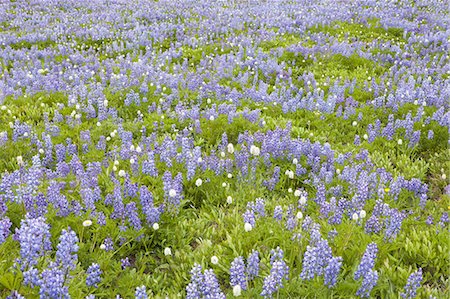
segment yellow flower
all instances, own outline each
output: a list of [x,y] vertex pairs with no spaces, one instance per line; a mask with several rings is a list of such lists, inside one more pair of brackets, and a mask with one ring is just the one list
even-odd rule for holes
[[390,188],[385,188],[385,190],[384,188],[385,192],[389,192],[390,190]]

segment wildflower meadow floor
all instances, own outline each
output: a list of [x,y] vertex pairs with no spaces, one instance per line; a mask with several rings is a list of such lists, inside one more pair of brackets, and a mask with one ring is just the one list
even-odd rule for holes
[[449,178],[450,174],[449,130],[450,126],[450,29],[448,0],[268,0],[264,1],[172,0],[0,0],[0,298],[109,298],[394,298],[450,298]]

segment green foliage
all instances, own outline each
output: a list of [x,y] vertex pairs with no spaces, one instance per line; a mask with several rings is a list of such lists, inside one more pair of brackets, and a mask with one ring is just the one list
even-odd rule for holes
[[[385,200],[391,207],[413,212],[404,223],[398,238],[391,242],[384,241],[382,234],[367,234],[364,229],[365,219],[355,223],[346,216],[341,224],[332,227],[326,217],[320,217],[320,206],[310,199],[308,214],[318,221],[323,235],[335,227],[338,233],[330,242],[334,255],[343,257],[344,265],[335,288],[329,290],[323,283],[323,277],[304,282],[299,277],[309,236],[301,227],[302,219],[293,233],[270,216],[275,206],[280,205],[285,212],[290,205],[297,205],[298,200],[288,189],[305,189],[313,199],[317,188],[306,175],[288,179],[282,171],[296,169],[289,157],[268,159],[267,165],[262,162],[250,177],[242,177],[239,171],[218,175],[210,170],[197,172],[192,180],[187,180],[183,165],[177,162],[169,169],[165,163],[156,160],[158,169],[174,173],[183,172],[183,200],[178,210],[163,215],[157,231],[147,224],[139,231],[123,230],[121,226],[130,224],[128,219],[114,220],[108,218],[104,227],[97,224],[93,211],[84,211],[83,219],[72,214],[60,218],[51,203],[46,217],[51,226],[52,244],[55,248],[62,230],[71,227],[80,239],[77,268],[71,273],[70,292],[74,298],[81,298],[87,294],[94,294],[99,298],[114,298],[118,293],[124,298],[133,298],[135,286],[144,285],[151,291],[150,298],[174,298],[186,296],[184,290],[190,279],[189,272],[195,262],[214,270],[227,297],[233,296],[229,281],[229,265],[236,256],[248,256],[252,249],[261,251],[261,273],[241,298],[257,298],[260,294],[264,277],[270,273],[270,250],[278,246],[282,248],[291,271],[290,281],[277,294],[277,298],[353,298],[361,283],[352,278],[368,243],[376,242],[380,248],[375,267],[381,276],[371,295],[375,298],[400,298],[400,292],[410,274],[420,267],[424,272],[424,286],[418,291],[421,299],[432,295],[443,299],[449,292],[449,257],[448,230],[437,223],[443,212],[448,210],[449,197],[443,193],[448,181],[442,174],[449,174],[448,128],[432,120],[429,124],[419,121],[414,129],[421,131],[420,143],[413,148],[397,142],[404,134],[399,131],[391,142],[379,136],[371,143],[362,139],[369,126],[378,119],[385,125],[390,114],[401,120],[409,113],[415,115],[419,107],[407,103],[396,110],[386,108],[378,109],[368,104],[375,96],[366,87],[372,77],[379,83],[390,67],[357,55],[319,54],[314,57],[284,49],[290,45],[315,46],[314,35],[334,36],[340,41],[369,43],[377,39],[394,42],[400,45],[405,42],[403,28],[382,29],[375,18],[364,24],[340,22],[309,28],[305,34],[290,33],[280,34],[278,28],[268,28],[277,33],[275,38],[261,42],[257,48],[268,55],[275,55],[277,64],[292,70],[292,83],[304,89],[305,83],[296,79],[306,73],[312,73],[327,97],[329,88],[323,84],[329,80],[356,80],[356,89],[345,91],[345,96],[360,103],[346,119],[340,116],[302,109],[284,114],[279,104],[262,104],[243,99],[236,107],[238,114],[246,109],[260,109],[262,123],[253,123],[242,116],[230,120],[223,114],[214,119],[200,118],[200,131],[196,131],[191,120],[180,121],[175,113],[148,112],[150,105],[173,107],[181,100],[186,106],[197,105],[203,109],[212,107],[199,98],[200,92],[179,88],[176,100],[169,105],[155,93],[156,87],[149,83],[147,93],[142,93],[138,85],[119,90],[105,89],[104,93],[110,108],[117,111],[118,119],[108,118],[99,125],[80,110],[82,124],[58,124],[60,133],[52,137],[53,144],[64,143],[68,137],[81,149],[80,132],[89,129],[92,139],[88,153],[79,156],[83,164],[106,161],[97,181],[103,194],[112,193],[114,186],[110,176],[115,158],[120,161],[119,168],[130,173],[132,163],[117,156],[105,157],[105,151],[94,148],[101,136],[110,136],[120,123],[124,129],[133,133],[133,145],[142,135],[142,127],[157,134],[158,143],[167,137],[175,139],[177,130],[191,127],[195,144],[208,154],[216,150],[226,132],[228,141],[236,145],[240,134],[263,132],[292,125],[291,137],[330,144],[336,155],[348,152],[357,153],[362,149],[368,150],[371,163],[390,172],[394,177],[417,178],[429,185],[430,199],[424,209],[418,209],[419,199],[410,192],[402,192],[396,202],[388,196]],[[45,113],[51,120],[57,111],[67,118],[77,108],[68,105],[67,95],[63,93],[38,93],[27,97],[7,98],[2,104],[8,109],[0,112],[0,131],[12,135],[10,124],[17,120],[33,126],[39,136],[46,130],[43,118]],[[18,290],[28,298],[39,298],[38,290],[22,286],[22,273],[15,268],[11,257],[20,255],[18,243],[10,236],[0,246],[0,297],[5,297],[13,290]],[[181,47],[181,57],[173,59],[167,71],[172,72],[174,66],[187,60],[191,72],[206,58],[233,53],[238,47],[224,46],[226,39],[218,34],[209,44],[193,48],[185,45]],[[37,149],[27,138],[14,142],[8,141],[1,146],[0,171],[12,172],[19,169],[17,156],[22,156],[24,161],[30,161]],[[136,51],[129,50],[106,55],[106,50],[115,40],[108,38],[98,40],[73,38],[79,48],[95,50],[100,61],[128,54],[134,62],[139,58]],[[245,232],[242,219],[248,203],[258,197],[266,198],[268,216],[258,220],[251,232]],[[148,186],[153,195],[155,204],[164,204],[162,179],[140,174],[132,178],[132,183]],[[104,274],[98,289],[86,287],[86,269],[94,262],[99,263]],[[6,215],[12,222],[11,232],[18,228],[25,215],[24,205],[9,201]],[[59,180],[67,184],[75,183],[73,188],[63,188],[62,193],[70,201],[81,202],[80,191],[81,187],[74,174]],[[13,49],[45,49],[57,46],[56,41],[44,40],[32,44],[25,41],[10,45]],[[236,82],[231,78],[220,78],[219,85],[242,92],[253,82]],[[263,184],[272,174],[275,166],[282,168],[281,177],[276,189],[270,192]],[[155,51],[167,51],[176,41],[175,35],[152,43]],[[278,73],[265,74],[259,69],[258,75],[269,85],[269,93],[276,92],[274,87]],[[140,104],[125,105],[125,97],[132,91],[139,95]],[[343,185],[345,196],[352,196],[347,183],[334,177],[330,185]],[[107,151],[120,148],[121,142],[117,136],[107,142]],[[111,252],[100,249],[106,238],[111,238],[116,246]],[[96,203],[96,209],[109,216],[113,210],[112,206]],[[55,257],[48,255],[39,260],[38,269],[44,269]],[[121,259],[130,258],[131,267],[122,269]],[[375,49],[372,54],[384,53],[394,55],[394,51]],[[425,107],[426,116],[436,112],[436,107]],[[14,30],[5,23],[0,23],[0,31]],[[373,210],[374,201],[371,197],[364,209]],[[425,225],[426,216],[432,216],[436,224]],[[298,163],[310,171],[304,155]],[[356,134],[361,137],[361,146],[353,145]],[[60,55],[53,58],[59,64],[68,57]],[[82,221],[93,219],[93,226],[84,227]],[[44,193],[49,181],[46,177],[40,191]],[[248,70],[237,66],[234,76]],[[426,138],[428,130],[434,130],[434,139]],[[124,205],[139,199],[124,197]],[[212,255],[220,258],[217,265],[210,262]],[[166,247],[172,248],[172,256],[163,254]],[[137,50],[144,54],[148,49],[140,45]],[[203,180],[201,187],[194,184],[198,178]],[[220,104],[219,100],[212,96],[212,104]],[[137,157],[139,163],[146,159],[145,155]],[[333,165],[341,171],[347,165]],[[117,66],[112,72],[118,74],[122,71]],[[292,238],[294,232],[300,234],[300,238]],[[166,87],[165,94],[171,94],[172,90]],[[244,32],[253,25],[245,24]],[[144,16],[139,22],[149,22]],[[2,68],[12,69],[12,63]],[[234,200],[227,204],[228,195]]]

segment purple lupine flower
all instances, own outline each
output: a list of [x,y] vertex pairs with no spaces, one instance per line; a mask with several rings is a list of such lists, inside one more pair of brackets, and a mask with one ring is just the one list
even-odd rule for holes
[[342,257],[331,257],[333,258],[329,259],[328,264],[324,271],[324,283],[330,288],[334,287],[337,281],[338,276],[342,265],[342,261],[343,261]]
[[388,140],[392,140],[394,136],[395,132],[394,126],[392,122],[388,122],[386,126],[385,127],[382,132],[382,136],[386,138]]
[[404,214],[395,209],[391,209],[389,213],[389,221],[387,221],[386,229],[384,237],[385,240],[391,241],[395,239],[400,231],[402,224],[403,220],[407,217]]
[[249,209],[247,209],[245,213],[241,216],[243,216],[244,223],[248,223],[251,224],[252,227],[254,227],[256,223],[256,218],[254,213],[253,210]]
[[154,206],[153,201],[153,196],[151,192],[144,186],[142,186],[139,191],[141,204],[143,213],[146,217],[146,221],[149,225],[153,225],[155,223],[159,222],[160,215],[161,215],[164,209],[163,205],[159,207],[158,208]]
[[270,264],[272,265],[275,261],[280,260],[282,260],[284,256],[284,254],[283,250],[279,247],[275,248],[277,249],[272,249],[270,253]]
[[247,208],[250,209],[256,214],[261,217],[264,217],[265,215],[265,203],[264,199],[260,198],[257,198],[254,203],[253,201],[248,203],[247,204]]
[[268,275],[264,280],[263,285],[263,289],[260,295],[266,298],[271,298],[272,296],[279,288],[277,284],[277,277],[276,277],[273,275]]
[[274,213],[273,218],[278,221],[281,221],[283,216],[283,208],[281,206],[277,205],[274,210]]
[[106,217],[104,213],[100,211],[96,213],[97,224],[99,224],[101,226],[105,226],[106,224]]
[[426,220],[425,223],[428,225],[432,225],[434,222],[433,216],[431,215],[429,215]]
[[441,216],[440,220],[438,224],[439,224],[439,226],[443,227],[448,223],[450,222],[449,216],[448,212],[443,212],[443,214]]
[[189,299],[199,299],[202,297],[204,288],[204,275],[202,272],[202,268],[199,264],[194,264],[194,266],[190,272],[191,276],[191,280],[187,287],[186,288],[186,298]]
[[65,148],[64,144],[59,144],[55,145],[56,160],[58,163],[66,160],[66,146]]
[[106,137],[102,135],[99,138],[98,142],[97,143],[96,148],[99,150],[105,151],[106,149]]
[[52,249],[50,238],[49,225],[45,222],[45,218],[41,217],[35,218],[30,218],[28,214],[27,214],[25,219],[22,220],[20,229],[16,229],[16,238],[20,244],[20,251],[21,257],[19,261],[22,271],[29,267],[37,264],[37,259]]
[[369,234],[369,233],[373,233],[377,234],[381,231],[383,227],[382,224],[379,219],[376,215],[372,215],[366,222],[365,227],[365,232]]
[[209,298],[226,299],[226,298],[223,292],[221,291],[219,283],[212,269],[209,269],[204,271],[204,285],[203,294],[205,298]]
[[165,199],[169,207],[176,210],[180,203],[183,198],[183,194],[182,193],[183,189],[182,180],[183,182],[182,174],[178,173],[172,180],[172,174],[167,170],[163,175],[163,181],[164,187]]
[[[266,298],[271,298],[274,293],[283,287],[283,279],[289,279],[289,268],[284,260],[282,259],[283,253],[281,249],[277,248],[277,250],[272,250],[271,260],[273,260],[272,265],[272,269],[271,267],[270,273],[264,280],[263,289],[260,295]],[[281,260],[280,257],[280,252],[281,254]]]
[[136,204],[135,202],[131,202],[126,205],[126,213],[129,220],[129,221],[135,230],[140,230],[142,227],[141,221],[139,217],[139,213],[138,213]]
[[307,231],[305,232],[309,232],[313,223],[314,223],[311,217],[310,216],[306,216],[303,221],[302,226],[302,230]]
[[81,131],[80,134],[80,140],[83,142],[91,143],[89,142],[91,142],[91,138],[90,131],[88,130],[84,131]]
[[401,294],[402,297],[408,299],[416,298],[417,294],[417,290],[420,286],[423,278],[422,274],[422,270],[420,267],[419,269],[410,275],[405,286],[404,290]]
[[6,217],[0,220],[0,245],[4,242],[9,235],[10,233],[10,228],[12,224],[13,223],[9,220],[10,219]]
[[369,243],[367,247],[360,263],[355,273],[354,274],[354,279],[357,280],[365,276],[368,271],[374,268],[375,262],[376,256],[377,258],[378,248],[376,244],[377,243]]
[[124,187],[124,194],[128,197],[132,198],[137,197],[137,196],[139,189],[137,184],[132,183],[129,177],[128,176],[125,178]]
[[131,266],[131,264],[129,258],[130,257],[126,257],[122,259],[121,260],[121,266],[122,270],[123,270]]
[[26,298],[19,293],[20,292],[13,290],[15,291],[12,291],[10,295],[5,298],[7,299],[24,299]]
[[298,223],[298,221],[296,217],[294,216],[289,216],[286,220],[285,226],[287,230],[292,231],[294,230]]
[[102,282],[101,281],[101,277],[102,271],[100,268],[99,264],[95,263],[92,263],[89,267],[86,272],[87,273],[86,284],[89,287],[94,286],[92,287],[98,288],[98,283]]
[[328,237],[331,241],[332,240],[338,235],[338,231],[334,228],[334,229],[328,232]]
[[84,188],[80,190],[80,196],[83,201],[85,208],[88,210],[94,211],[95,210],[94,197],[94,193],[92,189],[90,188]]
[[236,257],[231,264],[230,271],[230,283],[232,287],[237,286],[235,285],[240,285],[241,289],[246,290],[247,288],[247,280],[245,266],[244,262],[243,257]]
[[64,285],[65,283],[65,274],[63,270],[59,268],[57,264],[52,262],[47,269],[43,270],[41,275],[40,286],[39,295],[40,293],[40,298],[71,298],[68,291],[68,287]]
[[419,197],[420,197],[419,205],[423,210],[425,207],[428,199],[428,195],[425,193],[421,193]]
[[23,280],[24,284],[33,288],[36,286],[40,286],[41,282],[39,275],[39,271],[35,268],[34,267],[30,267],[27,271],[23,272]]
[[[138,157],[135,155],[134,154],[130,160],[130,165],[132,172],[132,173],[134,176],[138,176],[139,174],[139,168],[140,166],[138,162]],[[137,187],[136,188],[137,190]]]
[[69,207],[69,203],[65,195],[61,194],[61,189],[63,188],[64,184],[56,181],[51,181],[51,182],[47,189],[47,198],[49,203],[53,204],[53,205],[57,211],[57,215],[60,216],[65,217],[69,215],[70,211]]
[[260,261],[259,256],[259,252],[253,249],[247,260],[247,267],[246,271],[248,279],[248,280],[252,280],[258,276],[259,272],[259,265]]
[[274,168],[274,172],[273,173],[272,178],[266,181],[264,181],[264,185],[271,191],[273,191],[274,190],[277,183],[279,182],[280,178],[280,171],[281,171],[279,166],[275,166]]
[[320,231],[321,227],[320,224],[314,222],[311,224],[310,233],[310,245],[314,245],[323,239]]
[[410,139],[409,143],[409,147],[412,148],[419,143],[421,134],[421,131],[419,130],[415,131],[414,131]]
[[135,299],[147,299],[148,297],[146,288],[143,284],[142,286],[136,288],[135,293]]
[[330,259],[332,258],[332,253],[327,240],[323,239],[317,242],[315,246],[308,246],[303,259],[302,270],[300,276],[301,279],[306,280],[310,280],[317,276],[323,275],[328,264]]
[[73,230],[72,231],[70,227],[66,230],[62,230],[62,233],[59,239],[60,241],[57,246],[56,257],[56,262],[61,265],[63,270],[71,270],[75,269],[78,258],[76,253],[79,248],[77,244],[78,242],[78,238]]
[[371,269],[366,273],[365,273],[363,277],[363,281],[361,286],[357,291],[356,295],[361,297],[364,298],[368,298],[370,297],[370,293],[373,288],[376,284],[378,280],[378,272],[372,269]]
[[103,243],[105,246],[105,251],[113,251],[114,249],[114,245],[113,241],[109,236],[107,239],[106,237]]
[[155,164],[154,152],[152,151],[150,151],[147,155],[147,159],[142,162],[142,173],[149,175],[153,177],[157,177],[158,175],[158,171]]
[[4,145],[5,145],[8,140],[8,133],[4,131],[0,132],[0,147]]

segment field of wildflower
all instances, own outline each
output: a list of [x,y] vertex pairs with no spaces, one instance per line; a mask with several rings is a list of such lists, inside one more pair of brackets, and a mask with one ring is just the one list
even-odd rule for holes
[[450,35],[449,6],[447,0],[158,0],[0,0],[0,298],[88,298],[191,298],[450,298],[450,241],[449,226],[450,196],[450,62],[449,53]]

